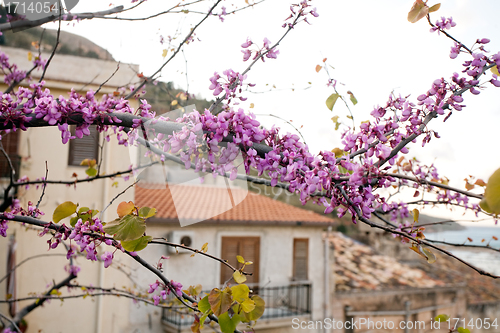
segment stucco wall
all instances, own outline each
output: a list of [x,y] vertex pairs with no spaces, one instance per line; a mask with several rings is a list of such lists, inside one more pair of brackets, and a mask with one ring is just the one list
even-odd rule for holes
[[[129,301],[113,298],[112,302],[107,298],[65,300],[62,307],[59,300],[38,308],[27,316],[29,332],[70,332],[78,327],[78,333],[106,331],[99,328],[109,327],[110,323],[119,329],[125,327],[129,309]],[[53,282],[59,282],[67,276],[64,267],[68,262],[65,257],[65,251],[61,249],[47,251],[46,238],[40,239],[35,231],[30,231],[16,223],[9,223],[9,235],[15,233],[17,242],[16,262],[18,263],[37,254],[48,254],[49,256],[27,261],[16,270],[17,298],[46,291]],[[71,177],[75,172],[80,180],[86,178],[85,167],[68,166],[69,143],[63,146],[58,128],[32,128],[20,135],[19,153],[24,158],[20,170],[20,176],[28,176],[31,181],[45,176],[47,162],[49,180],[75,180]],[[101,211],[114,197],[133,182],[133,177],[125,182],[122,177],[114,180],[104,179],[90,183],[80,183],[76,186],[56,185],[47,186],[40,208],[46,215],[42,220],[49,221],[55,208],[62,202],[69,201]],[[129,283],[125,275],[111,268],[105,272],[102,263],[93,263],[81,258],[76,260],[81,269],[77,281],[82,284],[113,286],[120,287]],[[111,142],[104,147],[101,174],[127,170],[131,164],[127,148],[118,145],[113,137]],[[19,189],[19,198],[23,207],[27,206],[28,200],[35,203],[40,199],[41,191],[33,186],[29,190]],[[107,221],[116,217],[116,205],[121,201],[133,200],[133,190],[122,195],[118,201],[103,214],[102,220]],[[5,274],[8,239],[1,237],[0,242],[0,253],[5,254],[0,257],[0,275]],[[67,96],[67,91],[49,85],[52,94]],[[5,282],[0,287],[0,297],[5,298]],[[19,309],[34,301],[26,301],[18,304]],[[2,312],[6,313],[7,305],[0,304]],[[133,100],[130,105],[137,108],[138,102]],[[114,181],[118,181],[118,187],[111,186]]]

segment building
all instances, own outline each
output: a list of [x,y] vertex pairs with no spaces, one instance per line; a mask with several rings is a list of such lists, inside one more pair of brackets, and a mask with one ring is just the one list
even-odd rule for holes
[[[246,260],[254,262],[245,270],[252,274],[246,282],[266,301],[266,310],[256,327],[257,332],[290,332],[293,317],[322,320],[328,307],[328,294],[329,276],[328,253],[325,249],[324,230],[335,222],[333,219],[283,203],[253,192],[232,188],[229,193],[239,204],[219,215],[220,207],[227,199],[228,191],[226,187],[185,186],[181,185],[162,186],[139,183],[135,190],[135,204],[140,207],[146,205],[158,208],[157,215],[148,221],[148,234],[200,249],[207,242],[210,254],[228,260],[231,265],[238,267],[236,256],[241,255]],[[148,257],[157,259],[164,255],[171,256],[164,264],[164,271],[169,278],[193,286],[200,284],[208,291],[227,282],[231,283],[232,270],[216,261],[197,255],[190,259],[191,252],[150,245],[145,251]],[[163,310],[162,321],[167,332],[189,332],[193,320],[191,316]],[[201,222],[181,228],[179,218],[201,219],[198,214],[213,216]],[[198,209],[187,209],[179,205],[188,206],[194,200]]]

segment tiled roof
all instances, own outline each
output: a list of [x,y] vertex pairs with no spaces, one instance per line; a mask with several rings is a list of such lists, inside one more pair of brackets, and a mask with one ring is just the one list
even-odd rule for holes
[[295,225],[306,224],[326,225],[333,224],[335,220],[319,214],[289,205],[284,203],[252,192],[237,188],[228,189],[224,187],[190,186],[176,185],[162,186],[140,183],[135,188],[135,204],[140,207],[145,206],[157,208],[157,214],[153,220],[172,221],[182,220],[186,221],[204,221],[216,223],[261,224],[291,224]]
[[337,291],[370,290],[383,290],[408,287],[423,288],[430,288],[447,285],[442,281],[431,277],[424,271],[401,263],[391,257],[378,254],[370,247],[336,232],[330,235],[330,242],[334,248],[334,257],[335,287]]

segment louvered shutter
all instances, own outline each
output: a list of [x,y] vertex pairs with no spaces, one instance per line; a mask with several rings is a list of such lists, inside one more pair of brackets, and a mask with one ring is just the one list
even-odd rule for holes
[[[19,133],[20,129],[15,132],[11,132],[3,135],[2,136],[1,142],[5,151],[9,157],[14,168],[16,173],[16,179],[19,175],[20,157],[18,153]],[[0,153],[0,177],[10,177],[10,166],[7,159],[5,158],[4,154]]]
[[[99,134],[95,126],[90,126],[90,135],[70,140],[69,149],[69,156],[68,165],[76,166],[80,165],[81,161],[85,159],[94,159],[97,161],[98,157],[99,141]],[[73,136],[75,132],[75,127],[72,125],[71,130]]]
[[[232,266],[238,268],[242,265],[238,263],[236,257],[238,255],[242,256],[247,261],[252,261],[253,264],[245,267],[245,272],[253,273],[251,276],[247,274],[247,281],[244,283],[253,283],[258,284],[259,280],[259,267],[260,245],[260,237],[222,237],[222,248],[221,250],[222,258],[228,261]],[[231,269],[224,265],[221,265],[221,284],[226,282],[231,278],[233,273]]]
[[293,263],[293,276],[294,280],[308,280],[308,239],[294,239]]

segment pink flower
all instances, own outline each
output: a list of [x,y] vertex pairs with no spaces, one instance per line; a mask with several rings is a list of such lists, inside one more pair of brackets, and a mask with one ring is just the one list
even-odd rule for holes
[[105,268],[109,267],[112,263],[113,258],[114,256],[112,252],[107,251],[102,255],[101,256],[101,260],[105,261],[104,262],[104,266]]

